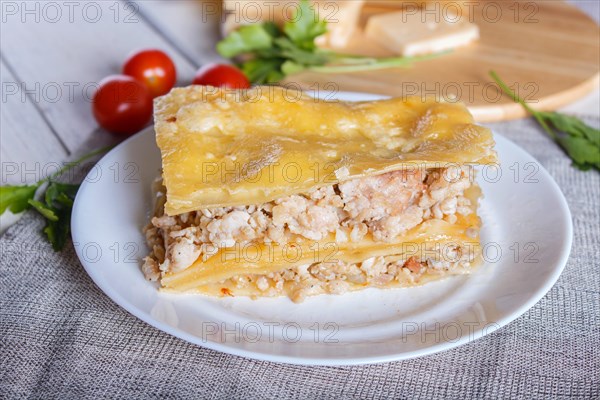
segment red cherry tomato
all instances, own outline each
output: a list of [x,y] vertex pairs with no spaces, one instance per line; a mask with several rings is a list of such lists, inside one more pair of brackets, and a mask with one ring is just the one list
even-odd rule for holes
[[249,81],[242,71],[232,65],[222,64],[208,64],[198,70],[193,81],[193,84],[202,85],[208,85],[218,87],[223,87],[233,89],[246,89],[252,87]]
[[131,76],[143,83],[148,87],[153,97],[161,96],[169,92],[175,84],[176,80],[176,68],[169,56],[160,50],[154,49],[147,49],[136,52],[128,58],[123,67],[123,74]]
[[100,126],[109,131],[122,134],[131,134],[140,130],[150,121],[153,110],[153,106],[152,97],[147,87],[135,79],[131,77],[123,75],[114,75],[108,77],[101,81],[98,89],[94,95],[93,100],[93,114]]

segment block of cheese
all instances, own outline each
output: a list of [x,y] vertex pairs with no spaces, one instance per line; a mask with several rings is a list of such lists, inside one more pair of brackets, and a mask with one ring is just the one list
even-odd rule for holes
[[[261,0],[257,1],[237,0],[224,0],[223,5],[225,13],[225,19],[222,30],[224,36],[243,25],[258,23],[271,20],[280,25],[292,18],[294,13],[297,8],[298,0]],[[318,14],[319,18],[327,22],[328,33],[317,39],[317,43],[321,46],[327,46],[339,48],[345,46],[357,27],[364,0],[341,1],[321,0],[313,0],[312,2]]]
[[363,0],[339,1],[318,0],[314,2],[318,9],[320,17],[327,22],[328,33],[317,40],[317,44],[321,45],[339,48],[345,47],[355,31],[357,27],[364,1]]
[[413,56],[434,53],[452,49],[469,44],[479,38],[479,28],[463,16],[445,13],[433,12],[426,9],[420,9],[409,12],[401,11],[372,16],[369,20],[365,30],[366,36],[384,46],[395,53],[405,56]]

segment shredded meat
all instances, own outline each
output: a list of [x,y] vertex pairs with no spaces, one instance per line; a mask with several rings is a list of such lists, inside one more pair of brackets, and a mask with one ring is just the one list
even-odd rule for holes
[[[308,296],[324,293],[331,294],[342,294],[354,288],[367,286],[384,287],[392,283],[398,286],[407,286],[418,285],[424,275],[437,276],[468,273],[475,254],[467,249],[457,248],[453,250],[459,256],[454,259],[444,260],[442,256],[438,254],[436,258],[412,256],[407,259],[388,260],[384,257],[374,257],[366,260],[361,263],[319,263],[299,266],[275,273],[270,273],[266,275],[243,275],[234,277],[221,282],[224,287],[243,288],[254,286],[262,295],[271,297],[288,294],[294,302],[302,302]],[[286,292],[283,288],[287,285],[289,290]]]
[[421,271],[422,264],[417,261],[414,257],[410,257],[405,263],[402,267],[406,268],[413,273],[417,273]]
[[[160,273],[180,271],[190,266],[200,257],[205,260],[215,254],[220,249],[254,241],[284,243],[302,239],[321,240],[328,237],[337,242],[357,242],[370,233],[375,241],[391,241],[428,219],[443,219],[450,223],[455,223],[459,215],[467,215],[473,212],[471,203],[464,195],[464,191],[472,185],[472,180],[466,169],[453,167],[441,169],[406,171],[396,171],[322,187],[305,194],[286,196],[264,204],[234,207],[225,207],[205,209],[176,216],[164,215],[164,188],[158,183],[158,199],[155,216],[145,230],[147,240],[152,252],[145,260],[143,270],[148,280],[160,279]],[[346,275],[357,282],[365,279],[359,273]],[[379,274],[377,280],[383,284],[390,277]],[[338,283],[332,290],[343,291],[343,284]],[[319,276],[318,268],[309,267]],[[259,287],[265,287],[265,282],[261,280]],[[372,262],[367,260],[362,265],[367,266]]]
[[425,186],[423,182],[425,171],[411,172],[394,172],[381,175],[347,181],[338,185],[344,205],[344,209],[352,220],[369,221],[377,221],[402,214],[405,210],[422,192]]

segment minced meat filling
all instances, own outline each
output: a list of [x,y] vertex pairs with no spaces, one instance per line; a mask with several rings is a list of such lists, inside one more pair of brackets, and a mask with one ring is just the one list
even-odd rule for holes
[[[428,258],[412,257],[389,262],[385,257],[374,257],[359,263],[348,264],[343,262],[327,263],[317,263],[310,265],[303,265],[277,272],[273,272],[265,275],[242,275],[234,277],[222,282],[223,286],[241,289],[254,286],[261,296],[271,297],[289,294],[290,299],[295,302],[302,302],[308,296],[325,293],[330,294],[343,294],[355,287],[385,287],[392,283],[399,287],[418,285],[423,274],[436,275],[459,274],[469,272],[474,256],[473,252],[466,248],[457,247],[452,250],[455,254]],[[284,291],[284,285],[289,286]]]
[[[252,241],[287,243],[299,238],[320,240],[330,234],[334,234],[336,242],[359,241],[369,232],[376,241],[390,241],[428,219],[443,219],[450,223],[456,223],[457,214],[467,215],[473,212],[470,201],[463,194],[472,184],[472,177],[467,168],[452,167],[426,170],[398,171],[348,181],[323,187],[306,194],[286,196],[264,204],[206,209],[174,216],[164,215],[162,204],[158,206],[150,224],[145,229],[146,237],[152,251],[150,256],[145,259],[143,270],[149,280],[158,280],[162,272],[176,272],[185,269],[200,257],[208,258],[221,248]],[[164,199],[164,187],[157,194]]]

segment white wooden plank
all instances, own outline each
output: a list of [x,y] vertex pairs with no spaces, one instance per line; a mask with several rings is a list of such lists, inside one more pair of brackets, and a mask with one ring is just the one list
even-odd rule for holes
[[168,38],[193,62],[198,66],[212,62],[224,61],[215,51],[215,44],[220,38],[221,0],[203,0],[199,1],[185,0],[139,0],[135,2],[140,6],[140,11],[150,23],[164,34]]
[[0,62],[1,91],[2,98],[0,112],[0,144],[1,166],[1,184],[23,184],[36,182],[47,173],[51,173],[56,165],[64,159],[67,154],[66,150],[39,113],[33,101],[24,94],[20,87],[20,83],[8,69],[4,62]]
[[3,12],[1,43],[3,58],[11,66],[32,96],[37,98],[39,106],[52,126],[70,150],[75,150],[89,139],[97,127],[91,112],[90,98],[97,83],[107,75],[119,73],[122,63],[131,51],[146,47],[162,48],[172,57],[177,67],[180,83],[189,84],[196,68],[170,46],[166,40],[141,17],[137,8],[119,1],[86,2],[6,2],[2,4]]

